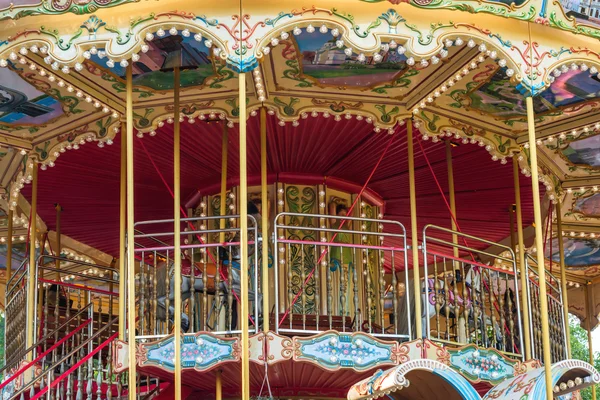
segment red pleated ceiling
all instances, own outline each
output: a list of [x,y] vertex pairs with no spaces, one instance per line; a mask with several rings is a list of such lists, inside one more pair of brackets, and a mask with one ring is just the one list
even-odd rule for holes
[[[64,234],[114,256],[118,256],[119,216],[120,140],[118,136],[113,145],[100,148],[91,143],[61,155],[55,167],[39,173],[39,213],[51,230],[55,228],[55,203],[60,203],[64,210],[62,214],[62,230]],[[310,118],[300,121],[299,127],[279,126],[276,119],[270,117],[268,121],[268,173],[307,173],[344,179],[363,186],[391,137],[387,133],[373,133],[373,126],[355,119],[336,122],[331,118]],[[493,241],[499,241],[510,235],[509,208],[514,202],[512,163],[504,164],[492,161],[487,151],[475,145],[461,145],[453,149],[454,171],[458,221],[463,232]],[[172,198],[142,147],[142,143],[170,186],[173,182],[173,126],[167,124],[153,137],[135,138],[135,221],[173,217]],[[216,185],[220,182],[222,126],[217,123],[182,123],[181,189],[183,202],[199,190]],[[406,132],[404,128],[399,131],[368,186],[385,200],[385,218],[399,221],[410,229],[409,188]],[[417,205],[419,232],[426,223],[450,227],[450,216],[416,139],[415,142]],[[251,179],[260,177],[260,138],[258,117],[252,117],[248,125],[248,174]],[[444,143],[421,142],[442,188],[447,191],[447,171]],[[230,128],[228,173],[230,177],[239,175],[238,130]],[[531,180],[521,175],[524,224],[530,224],[533,218]],[[29,184],[22,192],[30,200],[31,188]]]

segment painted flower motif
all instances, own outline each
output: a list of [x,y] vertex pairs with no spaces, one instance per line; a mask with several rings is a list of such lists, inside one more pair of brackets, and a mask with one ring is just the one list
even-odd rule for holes
[[465,359],[465,363],[472,368],[473,374],[478,376],[481,374],[489,374],[493,378],[497,378],[499,374],[505,371],[505,367],[499,362],[498,356],[494,354],[488,358],[486,357],[481,357],[480,351],[475,350]]
[[364,348],[364,342],[360,339],[356,339],[353,343],[345,342],[339,342],[337,338],[334,337],[324,343],[322,343],[317,346],[316,350],[327,358],[333,363],[338,362],[339,359],[350,360],[359,364],[363,362],[363,360],[370,358],[377,357],[380,353],[374,348]]

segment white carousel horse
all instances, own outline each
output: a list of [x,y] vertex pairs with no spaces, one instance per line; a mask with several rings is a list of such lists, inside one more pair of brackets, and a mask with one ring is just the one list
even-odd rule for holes
[[[506,284],[506,280],[500,279],[499,273],[495,271],[489,271],[484,282],[481,272],[481,267],[472,265],[465,277],[464,281],[467,296],[463,298],[463,289],[459,290],[457,296],[451,286],[446,294],[446,283],[444,279],[428,278],[426,287],[425,280],[421,280],[421,297],[422,311],[421,315],[422,325],[421,337],[427,337],[427,321],[436,316],[436,308],[439,308],[439,317],[456,318],[458,326],[459,342],[467,343],[467,331],[471,331],[477,318],[477,325],[482,328],[485,317],[485,325],[492,326],[492,319],[483,312],[481,304],[482,294],[484,290],[488,297],[491,290],[495,302],[501,296],[512,296],[513,287]],[[414,300],[411,304],[411,310],[406,310],[405,302],[401,302],[401,308],[399,314],[400,321],[406,321],[408,317],[415,316]],[[497,340],[502,337],[502,329],[497,321],[493,327]],[[416,338],[416,328],[413,322],[411,336]],[[454,284],[454,276],[449,280],[449,284]],[[413,289],[413,281],[409,281],[409,288]],[[461,309],[457,313],[457,307]],[[464,307],[467,312],[465,316]]]
[[[190,298],[192,294],[192,281],[191,274],[194,273],[193,288],[195,293],[204,293],[204,281],[202,274],[206,269],[207,277],[207,294],[218,295],[221,299],[227,299],[230,289],[236,294],[237,300],[242,298],[241,291],[240,260],[239,247],[221,247],[221,256],[220,275],[217,279],[217,269],[215,264],[192,263],[188,260],[182,260],[181,295],[182,302]],[[164,262],[157,266],[157,319],[163,321],[168,320],[173,323],[175,313],[174,306],[175,287],[173,273],[175,263],[168,264]],[[260,221],[261,217],[255,205],[251,201],[248,205],[248,213],[254,217],[256,221]],[[182,311],[181,320],[181,327],[183,332],[188,332],[190,321],[189,316]],[[228,330],[234,330],[237,319],[236,298],[232,305],[232,320]],[[262,314],[262,296],[259,292],[257,299],[259,319]],[[167,313],[167,293],[166,288],[167,270],[170,276],[168,297],[169,301],[169,309]],[[249,283],[247,298],[254,299],[256,294]],[[229,288],[228,280],[229,260],[231,261],[232,284]],[[230,242],[240,241],[237,235]],[[249,246],[249,254],[253,253],[253,246]],[[261,240],[260,234],[258,240]],[[219,285],[217,289],[217,280]],[[227,251],[231,252],[230,256]]]

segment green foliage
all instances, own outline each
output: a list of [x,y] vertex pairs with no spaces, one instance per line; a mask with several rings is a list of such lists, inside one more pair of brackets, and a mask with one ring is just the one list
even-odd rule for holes
[[[571,358],[589,362],[589,355],[588,336],[587,331],[581,328],[579,320],[570,314],[569,318],[571,353]],[[587,388],[581,392],[582,400],[592,400],[591,388]],[[594,358],[594,366],[596,369],[600,369],[600,353],[595,351]]]

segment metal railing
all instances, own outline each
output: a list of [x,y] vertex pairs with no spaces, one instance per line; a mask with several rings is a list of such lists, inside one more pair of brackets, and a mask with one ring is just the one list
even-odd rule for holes
[[[411,323],[407,313],[400,310],[410,310],[411,301],[406,288],[408,277],[405,228],[400,222],[375,219],[284,212],[276,216],[274,225],[275,307],[279,311],[273,325],[277,332],[311,334],[333,329],[342,332],[367,332],[375,336],[410,340]],[[393,241],[389,245],[383,241]]]
[[5,366],[10,366],[14,365],[23,359],[23,354],[26,347],[26,341],[27,325],[31,323],[31,319],[27,318],[28,300],[27,296],[28,288],[28,276],[27,272],[28,260],[26,259],[21,263],[19,267],[13,274],[6,284],[5,306]]
[[[518,277],[514,253],[509,247],[445,228],[428,225],[423,230],[423,242],[422,247],[425,278],[422,285],[423,326],[425,330],[424,335],[432,340],[452,345],[476,344],[483,347],[491,347],[511,356],[523,358],[523,339],[518,288]],[[500,248],[505,256],[478,250],[473,246],[486,247],[494,245]],[[488,265],[480,261],[482,257],[495,259],[499,266]],[[457,240],[452,240],[454,234]]]
[[[553,363],[567,359],[567,340],[563,306],[563,296],[559,280],[554,276],[550,272],[546,271],[546,288],[548,303],[548,316],[550,336],[550,352]],[[536,259],[529,254],[526,254],[526,265],[528,276],[526,289],[527,293],[530,324],[530,334],[532,357],[543,362],[542,323],[540,300],[540,282],[538,272],[538,264]]]
[[[248,216],[249,262],[249,278],[240,277],[239,215],[222,216],[214,216],[180,219],[188,228],[181,231],[182,269],[182,311],[182,331],[187,333],[205,331],[217,334],[240,334],[240,318],[249,318],[251,332],[258,332],[262,305],[257,240],[260,240],[257,223],[252,216]],[[159,338],[168,335],[172,329],[175,315],[174,303],[175,289],[174,285],[173,238],[173,220],[154,220],[135,223],[135,255],[140,264],[136,278],[136,289],[139,319],[136,338],[142,340]],[[247,297],[252,316],[239,316],[239,302]],[[240,294],[241,279],[250,279],[249,293]]]

